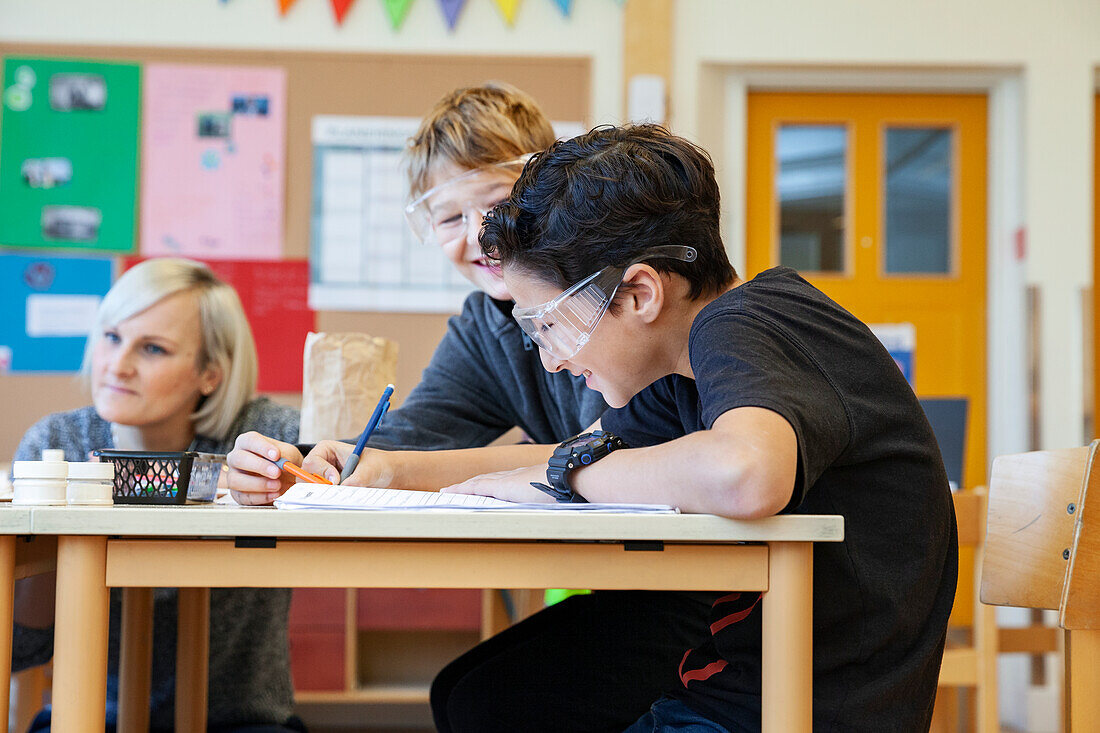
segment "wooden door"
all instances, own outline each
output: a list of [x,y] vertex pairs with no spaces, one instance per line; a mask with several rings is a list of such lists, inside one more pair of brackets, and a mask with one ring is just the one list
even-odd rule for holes
[[918,397],[965,397],[970,402],[962,476],[963,488],[986,483],[986,97],[979,95],[752,93],[748,94],[746,279],[779,263],[792,267],[867,324],[912,323],[917,334],[911,376]]

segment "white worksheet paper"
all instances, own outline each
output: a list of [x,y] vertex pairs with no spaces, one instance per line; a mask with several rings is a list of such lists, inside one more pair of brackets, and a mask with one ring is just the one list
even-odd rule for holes
[[276,507],[285,509],[410,510],[531,511],[573,511],[629,513],[677,513],[678,509],[665,505],[609,503],[517,503],[476,495],[345,486],[300,483],[293,486],[274,502]]

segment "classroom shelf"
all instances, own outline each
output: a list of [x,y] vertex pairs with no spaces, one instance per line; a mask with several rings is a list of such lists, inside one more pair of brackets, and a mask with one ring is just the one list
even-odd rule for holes
[[292,672],[297,702],[307,704],[346,704],[427,705],[431,680],[444,665],[508,623],[497,591],[433,589],[294,589],[289,626]]

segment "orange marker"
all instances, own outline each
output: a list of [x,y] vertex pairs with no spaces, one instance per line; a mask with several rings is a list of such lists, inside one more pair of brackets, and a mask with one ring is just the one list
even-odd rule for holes
[[285,458],[280,458],[276,463],[281,469],[291,474],[297,478],[305,482],[332,485],[332,482],[323,477],[304,470],[295,464],[289,461]]

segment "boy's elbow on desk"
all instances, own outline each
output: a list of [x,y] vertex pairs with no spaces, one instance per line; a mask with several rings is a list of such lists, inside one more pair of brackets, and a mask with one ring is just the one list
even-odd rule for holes
[[778,514],[788,503],[793,492],[795,472],[770,463],[757,461],[740,451],[729,451],[719,457],[712,466],[713,480],[708,501],[713,507],[705,511],[734,519],[758,519]]

